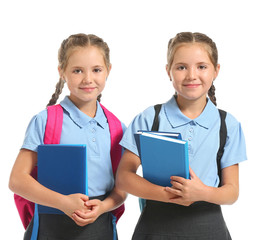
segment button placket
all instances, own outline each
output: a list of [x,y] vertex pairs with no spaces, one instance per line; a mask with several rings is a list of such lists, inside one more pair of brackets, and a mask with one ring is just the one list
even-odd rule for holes
[[194,136],[195,131],[194,129],[196,125],[195,121],[192,121],[189,123],[190,125],[187,131],[188,135],[187,139],[188,141],[188,148],[189,154],[193,154],[193,145],[192,147]]
[[95,151],[96,151],[97,148],[96,143],[96,122],[93,120],[90,121],[90,126],[89,133],[90,139],[93,144],[92,144]]

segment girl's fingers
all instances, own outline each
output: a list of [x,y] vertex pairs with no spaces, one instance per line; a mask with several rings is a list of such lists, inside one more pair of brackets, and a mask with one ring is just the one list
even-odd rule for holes
[[171,181],[172,187],[179,190],[182,190],[183,186],[181,183],[175,181]]
[[90,219],[84,219],[79,216],[75,213],[72,214],[72,219],[74,220],[76,224],[80,226],[84,226],[90,223],[91,223]]
[[84,211],[80,211],[78,210],[74,212],[74,213],[81,218],[86,219],[92,217],[91,213],[90,215],[91,211],[92,210],[87,209],[89,210],[87,210],[83,212]]
[[170,178],[171,180],[179,183],[184,184],[187,179],[183,178],[184,177],[175,176],[171,176]]
[[89,197],[87,195],[81,194],[81,199],[85,202],[89,200]]
[[183,193],[179,190],[173,188],[167,187],[166,186],[165,190],[170,193],[177,196],[181,196],[182,194]]

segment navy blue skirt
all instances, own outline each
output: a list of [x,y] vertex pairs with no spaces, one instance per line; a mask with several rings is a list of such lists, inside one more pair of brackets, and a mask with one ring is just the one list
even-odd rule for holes
[[188,207],[174,204],[154,201],[147,201],[144,209],[137,224],[132,240],[206,240],[231,240],[230,235],[225,223],[220,206],[214,204],[203,202],[197,202]]
[[[87,240],[112,240],[117,239],[117,235],[115,227],[112,214],[109,212],[107,212],[98,217],[96,221],[83,227],[79,226],[70,218],[64,214],[39,214],[39,219],[38,240]],[[33,226],[33,218],[24,234],[24,240],[30,240],[31,238]],[[95,197],[101,200],[105,197]]]

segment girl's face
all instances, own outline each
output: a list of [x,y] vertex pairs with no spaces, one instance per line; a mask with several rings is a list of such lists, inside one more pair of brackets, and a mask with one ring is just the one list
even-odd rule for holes
[[111,65],[109,71],[108,71],[102,54],[99,48],[93,46],[81,47],[75,49],[71,54],[68,60],[67,66],[64,72],[59,70],[61,76],[67,83],[68,87],[70,91],[70,98],[78,107],[83,106],[90,103],[96,103],[97,98],[103,90],[105,86],[106,78],[108,77],[111,67]]
[[170,70],[167,69],[168,74],[173,83],[173,85],[176,90],[178,94],[178,98],[193,101],[206,101],[206,97],[214,79],[217,77],[219,70],[220,66],[219,65],[215,68],[210,59],[207,51],[204,46],[200,43],[187,43],[179,47],[175,52],[173,62],[171,66]]

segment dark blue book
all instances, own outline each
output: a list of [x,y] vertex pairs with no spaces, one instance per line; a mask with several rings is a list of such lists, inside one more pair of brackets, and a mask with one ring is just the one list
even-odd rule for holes
[[188,145],[187,141],[168,136],[158,135],[154,133],[148,132],[144,132],[135,134],[136,143],[137,143],[139,150],[143,173],[143,177],[149,181],[155,184],[163,186],[171,186],[170,179],[171,176],[179,176],[184,178],[189,179],[189,168],[188,149]]
[[[49,144],[38,146],[38,179],[39,183],[52,190],[66,195],[77,193],[80,193],[88,195],[87,174],[87,160],[86,145],[72,145]],[[39,213],[63,214],[60,210],[40,205],[38,205]]]

